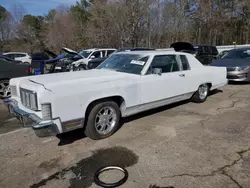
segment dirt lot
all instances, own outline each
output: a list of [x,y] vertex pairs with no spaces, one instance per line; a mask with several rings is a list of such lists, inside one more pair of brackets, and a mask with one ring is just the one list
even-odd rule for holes
[[[0,188],[25,188],[29,187],[36,188],[40,187],[57,188],[75,187],[73,188],[97,187],[93,182],[93,174],[99,167],[107,165],[119,165],[125,167],[129,173],[128,181],[122,187],[133,187],[144,188],[154,184],[163,187],[172,186],[176,188],[250,188],[250,85],[236,85],[227,86],[210,96],[204,104],[196,104],[187,102],[162,108],[125,119],[122,127],[116,134],[106,140],[94,141],[84,137],[81,131],[64,135],[59,139],[55,137],[41,139],[36,137],[30,128],[22,129],[15,119],[7,119],[7,112],[0,102],[0,170]],[[110,181],[118,178],[119,174],[110,172],[101,176],[101,178]]]

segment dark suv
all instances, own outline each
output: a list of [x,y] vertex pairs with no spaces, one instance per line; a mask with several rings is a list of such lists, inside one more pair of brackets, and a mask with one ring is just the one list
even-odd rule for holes
[[202,63],[202,64],[207,65],[211,64],[214,59],[216,59],[217,55],[218,55],[218,51],[216,47],[214,46],[203,45],[199,45],[194,47],[195,49],[196,58]]
[[204,45],[200,45],[194,46],[191,44],[187,42],[178,42],[171,44],[171,46],[170,47],[175,49],[175,51],[179,51],[193,54],[203,65],[207,65],[211,64],[214,59],[216,59],[217,55],[218,55],[218,51],[216,47],[214,46]]

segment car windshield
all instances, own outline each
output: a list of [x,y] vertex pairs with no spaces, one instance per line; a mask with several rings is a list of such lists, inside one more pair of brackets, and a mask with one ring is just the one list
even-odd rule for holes
[[250,48],[249,50],[245,50],[246,49],[242,50],[232,50],[227,52],[222,58],[223,59],[241,59],[250,58]]
[[105,61],[100,65],[96,68],[99,69],[106,69],[113,70],[119,72],[129,73],[134,74],[140,74],[147,60],[147,57],[139,55],[140,54],[115,54],[111,56]]
[[224,55],[227,54],[228,51],[226,50],[221,52],[217,55],[217,58],[223,58]]
[[86,58],[90,57],[89,56],[92,52],[93,51],[84,50],[78,53],[80,54],[80,55]]

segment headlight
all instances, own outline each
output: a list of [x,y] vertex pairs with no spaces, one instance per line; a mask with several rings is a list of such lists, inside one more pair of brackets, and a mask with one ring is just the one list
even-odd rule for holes
[[43,121],[50,120],[52,119],[52,117],[51,104],[50,103],[46,103],[41,105],[42,111],[42,117]]
[[245,66],[247,67],[238,67],[237,66],[236,71],[242,71],[246,70],[250,68],[250,66]]
[[72,64],[69,66],[69,70],[72,71],[74,70],[74,68]]

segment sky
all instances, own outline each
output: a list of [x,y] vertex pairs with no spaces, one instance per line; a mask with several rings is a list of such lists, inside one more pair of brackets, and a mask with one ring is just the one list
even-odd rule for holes
[[38,15],[42,15],[47,14],[49,10],[55,8],[60,5],[70,6],[71,5],[75,4],[77,0],[0,0],[0,5],[4,7],[9,11],[11,11],[12,7],[16,4],[17,6],[21,6],[20,5],[24,8],[26,14]]

